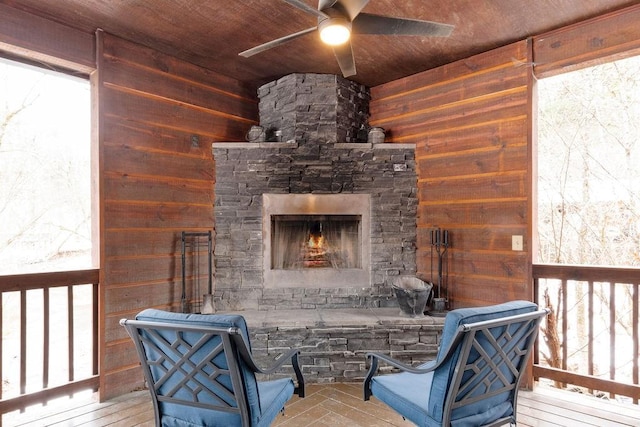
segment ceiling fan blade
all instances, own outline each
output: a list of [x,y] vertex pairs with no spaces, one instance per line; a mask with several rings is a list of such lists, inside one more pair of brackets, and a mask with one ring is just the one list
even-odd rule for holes
[[312,27],[305,30],[298,32],[279,38],[244,51],[238,54],[246,58],[281,45],[286,43],[292,40],[316,31],[318,27]]
[[295,7],[322,19],[327,19],[330,17],[323,12],[312,7],[300,0],[282,0]]
[[333,46],[334,53],[343,75],[345,78],[356,74],[356,68],[352,49],[350,41],[338,46]]
[[335,3],[334,8],[340,10],[348,15],[351,22],[359,15],[362,10],[369,2],[369,0],[337,0],[336,5]]
[[446,37],[450,35],[454,28],[453,25],[437,23],[435,22],[410,19],[389,17],[364,13],[360,13],[352,22],[352,32],[359,34],[396,35],[411,36],[425,36]]
[[335,4],[336,4],[338,0],[319,0],[318,5],[318,10],[323,11],[331,7]]

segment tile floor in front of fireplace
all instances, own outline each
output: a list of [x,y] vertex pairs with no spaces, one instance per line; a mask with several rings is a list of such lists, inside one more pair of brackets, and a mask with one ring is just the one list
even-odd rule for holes
[[387,427],[414,426],[415,424],[405,420],[397,413],[373,397],[368,403],[362,400],[362,385],[351,383],[334,383],[329,387],[316,384],[306,384],[306,396],[303,400],[294,395],[292,399],[286,406],[284,415],[277,417],[272,426],[285,427],[298,427],[302,426],[315,427],[329,426],[333,427],[374,426]]

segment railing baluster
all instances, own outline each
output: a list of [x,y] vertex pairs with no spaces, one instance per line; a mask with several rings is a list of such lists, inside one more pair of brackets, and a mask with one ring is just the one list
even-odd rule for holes
[[44,288],[43,291],[43,371],[42,388],[48,388],[49,382],[49,366],[50,344],[50,325],[49,321],[50,315],[50,299],[49,288]]
[[[616,362],[615,340],[616,322],[616,308],[615,287],[613,282],[609,282],[609,304],[610,308],[609,313],[609,322],[610,320],[609,331],[610,357],[609,376],[611,380],[615,380]],[[612,393],[610,393],[610,398],[614,398],[616,396]]]
[[[594,283],[591,279],[588,282],[588,356],[588,374],[593,376],[594,372],[594,348],[593,346],[594,338]],[[594,390],[589,389],[590,394]]]
[[568,349],[567,341],[568,331],[568,315],[567,292],[567,280],[563,279],[561,283],[562,301],[561,300],[562,310],[562,341],[563,339],[562,348],[562,369],[567,371]]
[[[4,314],[2,309],[4,301],[3,300],[3,294],[4,293],[0,292],[0,333],[4,332],[3,318]],[[4,360],[4,354],[3,341],[4,340],[0,339],[0,382],[4,378],[2,365],[1,361]],[[2,385],[0,385],[0,399],[3,399]]]
[[[639,308],[640,292],[640,284],[636,283],[633,286],[633,292],[632,315],[633,353],[636,356],[633,358],[632,377],[633,384],[639,384],[640,382],[639,374],[640,344],[639,346],[640,338],[639,326],[640,320]],[[633,399],[634,405],[639,403],[638,397]]]
[[97,282],[93,284],[93,303],[92,307],[93,319],[92,327],[93,335],[93,356],[92,361],[93,371],[93,375],[98,375],[99,357],[99,350],[98,352],[99,344],[99,335],[98,326],[99,322],[98,299],[99,291],[98,284]]
[[[540,305],[539,286],[539,279],[535,276],[533,279],[533,302]],[[538,339],[536,339],[534,343],[533,354],[533,363],[537,365],[539,362],[540,357],[539,352],[539,347],[540,333]],[[535,376],[533,380],[538,380]]]
[[20,359],[20,384],[19,388],[22,395],[26,392],[26,377],[27,361],[28,357],[27,352],[27,324],[26,301],[27,291],[23,289],[20,293],[20,351],[19,355]]
[[68,328],[68,381],[71,382],[74,380],[74,330],[73,325],[74,319],[73,288],[70,284],[67,288],[67,312],[68,320],[67,324]]

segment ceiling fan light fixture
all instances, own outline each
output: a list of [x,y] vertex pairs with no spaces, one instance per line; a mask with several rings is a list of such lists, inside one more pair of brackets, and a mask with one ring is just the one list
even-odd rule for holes
[[351,23],[342,18],[330,18],[319,23],[318,27],[321,40],[325,43],[329,45],[335,46],[343,44],[349,40],[351,31]]

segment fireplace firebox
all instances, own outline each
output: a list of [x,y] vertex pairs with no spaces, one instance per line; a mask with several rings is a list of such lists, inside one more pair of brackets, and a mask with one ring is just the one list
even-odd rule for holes
[[327,195],[305,194],[263,194],[264,283],[265,287],[319,287],[370,286],[370,195],[354,194],[337,194]]
[[287,270],[305,268],[361,268],[360,248],[362,244],[361,239],[361,217],[357,215],[271,215],[271,268]]

